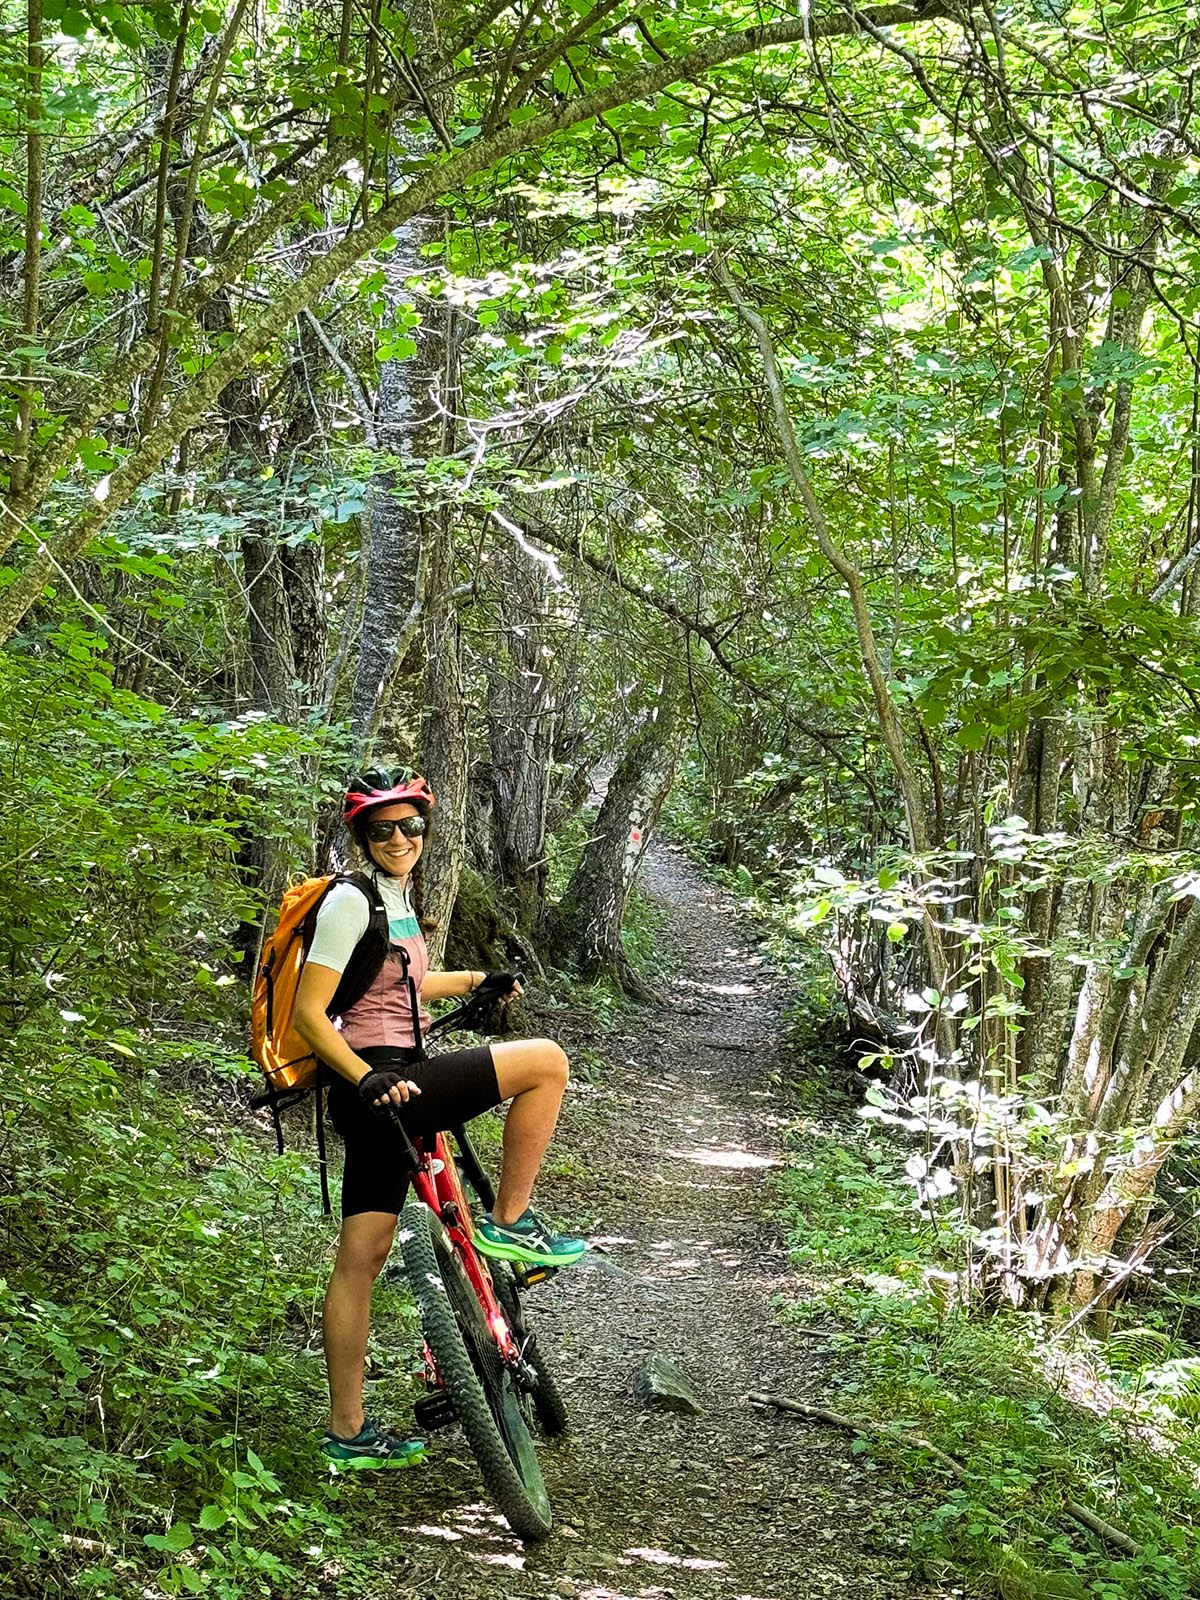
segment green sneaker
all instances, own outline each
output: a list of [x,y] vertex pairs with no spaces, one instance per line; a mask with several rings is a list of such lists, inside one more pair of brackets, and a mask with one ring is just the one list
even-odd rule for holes
[[474,1243],[480,1253],[492,1258],[530,1265],[557,1267],[571,1265],[578,1261],[586,1251],[587,1245],[584,1239],[555,1234],[535,1212],[527,1209],[517,1221],[507,1226],[498,1224],[490,1213],[484,1213],[475,1228]]
[[425,1441],[416,1438],[404,1440],[397,1439],[372,1419],[366,1419],[360,1432],[351,1439],[345,1439],[327,1430],[322,1441],[322,1451],[327,1460],[338,1468],[359,1469],[401,1468],[417,1464],[425,1459]]

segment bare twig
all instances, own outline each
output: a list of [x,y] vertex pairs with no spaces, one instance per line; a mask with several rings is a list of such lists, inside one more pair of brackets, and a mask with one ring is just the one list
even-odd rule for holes
[[331,361],[345,380],[349,391],[356,402],[355,409],[363,428],[365,442],[373,449],[377,446],[373,407],[369,396],[358,374],[342,355],[320,322],[310,309],[306,308],[302,315]]

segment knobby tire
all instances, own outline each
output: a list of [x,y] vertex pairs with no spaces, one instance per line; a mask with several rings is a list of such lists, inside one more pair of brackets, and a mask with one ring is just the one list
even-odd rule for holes
[[507,1263],[493,1262],[491,1266],[494,1290],[521,1347],[523,1357],[536,1376],[537,1384],[531,1395],[534,1410],[542,1432],[548,1437],[556,1437],[568,1430],[569,1414],[564,1400],[535,1335],[527,1328],[518,1297],[518,1290]]
[[532,1439],[525,1422],[514,1376],[504,1363],[471,1285],[442,1225],[424,1205],[410,1203],[401,1213],[398,1233],[403,1260],[422,1323],[424,1335],[457,1418],[477,1460],[491,1498],[518,1536],[530,1543],[545,1538],[553,1525],[550,1505]]
[[[556,1437],[566,1431],[569,1425],[567,1408],[535,1336],[527,1328],[511,1266],[498,1260],[489,1263],[496,1295],[509,1320],[525,1359],[537,1378],[537,1387],[532,1393],[533,1408],[542,1431],[548,1437]],[[459,1149],[458,1165],[464,1182],[478,1197],[485,1210],[491,1210],[495,1202],[494,1190],[465,1126],[454,1128],[454,1136]]]

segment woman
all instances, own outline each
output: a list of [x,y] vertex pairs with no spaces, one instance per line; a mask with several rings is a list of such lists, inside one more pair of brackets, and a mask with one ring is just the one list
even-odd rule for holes
[[322,1449],[339,1464],[358,1467],[407,1465],[424,1451],[420,1440],[398,1440],[363,1414],[363,1378],[372,1286],[388,1255],[408,1184],[391,1121],[394,1108],[410,1131],[425,1134],[464,1122],[505,1101],[511,1101],[504,1126],[502,1169],[494,1210],[477,1222],[475,1244],[482,1253],[505,1260],[560,1266],[579,1260],[586,1241],[556,1235],[528,1208],[532,1187],[553,1131],[568,1077],[567,1057],[556,1043],[543,1039],[503,1042],[418,1060],[420,1034],[430,1021],[422,1003],[470,994],[487,975],[480,972],[430,972],[421,923],[421,861],[435,799],[423,777],[370,771],[350,783],[343,813],[365,870],[372,878],[388,915],[388,952],[369,990],[335,1022],[327,1015],[342,973],[370,924],[370,905],[363,890],[350,882],[335,885],[321,905],[295,1004],[295,1027],[335,1075],[329,1091],[330,1118],[345,1143],[339,1247],[324,1304],[324,1344],[332,1408]]

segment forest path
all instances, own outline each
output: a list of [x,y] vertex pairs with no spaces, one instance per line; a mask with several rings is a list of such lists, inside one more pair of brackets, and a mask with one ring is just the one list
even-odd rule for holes
[[[787,1107],[781,1101],[777,1020],[783,994],[747,931],[735,923],[732,898],[710,885],[683,857],[660,845],[650,854],[642,886],[668,913],[664,939],[676,976],[665,983],[665,1004],[638,1008],[621,1031],[600,1041],[604,1064],[576,1077],[539,1193],[546,1210],[573,1227],[583,1221],[598,1249],[529,1296],[530,1313],[572,1413],[572,1432],[541,1452],[557,1525],[545,1545],[524,1548],[481,1497],[477,1472],[458,1433],[434,1435],[427,1467],[373,1481],[405,1550],[395,1592],[405,1596],[568,1597],[585,1600],[795,1600],[843,1594],[875,1600],[912,1600],[935,1593],[904,1576],[904,1490],[833,1433],[749,1406],[746,1393],[762,1388],[816,1401],[822,1390],[822,1348],[787,1332],[772,1298],[795,1285],[772,1209],[769,1174],[782,1163]],[[632,1373],[650,1351],[678,1362],[707,1408],[699,1418],[648,1410],[631,1392]]]

